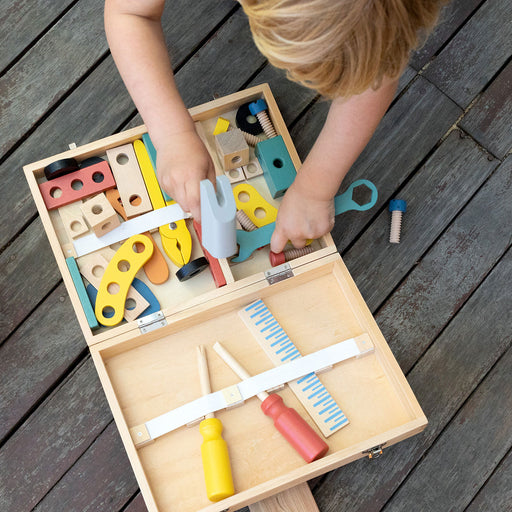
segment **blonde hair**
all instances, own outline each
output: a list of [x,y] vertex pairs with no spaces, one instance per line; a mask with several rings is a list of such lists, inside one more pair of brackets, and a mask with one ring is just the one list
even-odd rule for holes
[[256,45],[274,67],[286,69],[289,78],[315,90],[329,98],[358,94],[371,87],[377,88],[385,77],[396,78],[408,62],[410,51],[418,45],[419,37],[434,26],[443,0],[241,0],[242,6],[247,15]]

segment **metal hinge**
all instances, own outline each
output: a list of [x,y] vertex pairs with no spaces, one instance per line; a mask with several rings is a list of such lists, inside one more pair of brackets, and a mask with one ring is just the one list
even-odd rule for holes
[[294,276],[293,272],[289,263],[285,263],[268,270],[264,273],[267,280],[269,284],[273,284],[289,278]]
[[383,448],[384,444],[381,444],[369,449],[362,452],[363,454],[367,455],[369,459],[375,459],[381,456],[383,452]]
[[167,325],[167,322],[161,310],[156,312],[151,314],[138,319],[137,318],[137,323],[139,327],[140,332],[143,334],[147,333]]

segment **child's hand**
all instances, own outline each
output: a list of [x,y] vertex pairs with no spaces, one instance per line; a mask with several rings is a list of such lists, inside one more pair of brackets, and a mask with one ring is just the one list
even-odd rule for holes
[[157,170],[159,183],[168,195],[178,203],[185,212],[190,212],[195,220],[200,221],[200,188],[199,183],[204,179],[209,179],[215,184],[215,170],[214,165],[206,148],[195,131],[184,131],[173,134],[162,147],[157,147]]
[[316,239],[331,231],[334,225],[334,200],[315,197],[315,191],[310,190],[306,191],[302,189],[297,179],[290,187],[284,196],[277,215],[276,227],[272,236],[270,246],[272,251],[277,253],[282,252],[288,240],[297,248],[305,247],[307,239]]

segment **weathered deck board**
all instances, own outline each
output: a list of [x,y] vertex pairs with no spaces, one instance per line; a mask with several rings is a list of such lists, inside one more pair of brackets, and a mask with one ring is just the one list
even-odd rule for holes
[[505,63],[512,53],[512,11],[508,0],[486,1],[447,46],[443,50],[425,72],[424,76],[434,83],[460,106],[465,108],[486,85]]
[[472,107],[460,122],[460,127],[466,131],[483,146],[498,158],[503,158],[512,148],[512,62],[510,62]]
[[[79,364],[65,380],[5,443],[0,451],[0,467],[8,468],[9,479],[0,479],[0,510],[31,510],[61,478],[113,419],[91,359],[88,357],[83,363]],[[28,480],[30,485],[21,484]]]
[[74,511],[89,510],[120,510],[138,489],[133,472],[127,470],[130,466],[129,461],[114,423],[112,421],[98,437],[87,451],[39,503],[32,511],[37,512],[54,512],[58,510]]
[[6,435],[41,399],[69,369],[78,358],[84,355],[87,347],[64,286],[61,284],[30,316],[0,349],[0,373],[2,377],[2,399],[0,403],[0,443]]
[[[494,173],[436,243],[422,259],[378,312],[377,320],[403,371],[408,372],[420,356],[475,290],[511,244],[509,220],[512,216],[512,158],[509,157]],[[497,208],[488,208],[493,202]]]
[[[322,512],[349,511],[363,510],[369,512],[381,510],[385,504],[436,439],[495,363],[510,346],[510,325],[502,320],[509,317],[512,306],[512,295],[501,285],[512,278],[512,253],[509,249],[507,254],[493,270],[407,376],[409,382],[429,421],[425,432],[384,451],[385,456],[373,461],[364,459],[329,473],[324,481],[313,491]],[[493,336],[489,336],[489,326],[493,326]],[[428,322],[428,311],[424,311],[424,319]]]
[[2,269],[0,276],[0,305],[1,309],[0,320],[0,341],[4,340],[57,284],[61,278],[40,220],[38,217],[0,256],[0,265]]
[[480,491],[466,510],[469,512],[485,512],[494,510],[505,511],[512,501],[512,451],[509,452],[484,487]]
[[443,231],[498,165],[500,161],[493,159],[489,161],[486,154],[469,138],[461,138],[459,130],[454,130],[422,167],[414,175],[400,192],[399,197],[407,201],[408,211],[403,214],[401,244],[389,244],[390,214],[386,207],[344,256],[344,260],[370,309],[374,310],[382,303],[390,292]]
[[483,0],[452,0],[441,11],[438,23],[434,30],[425,43],[417,50],[412,54],[410,65],[417,70],[423,68],[442,47],[466,21],[471,14]]
[[0,32],[2,35],[2,50],[0,53],[0,74],[13,61],[35,41],[48,25],[50,25],[72,4],[74,0],[67,0],[58,2],[54,2],[46,0],[22,0],[15,2],[3,0],[0,3],[0,11],[2,15],[0,19]]
[[[31,51],[22,57],[0,80],[0,132],[2,136],[0,143],[0,155],[6,153],[26,132],[32,128],[42,115],[58,101],[74,83],[84,75],[107,50],[107,46],[103,24],[103,2],[99,0],[82,0],[64,15],[34,46]],[[84,20],[87,20],[87,30],[84,30]],[[73,57],[69,58],[71,48]]]
[[[388,112],[368,145],[347,175],[343,187],[360,178],[365,178],[374,182],[379,191],[379,198],[376,207],[367,213],[349,212],[340,217],[333,230],[332,234],[338,248],[342,253],[379,209],[386,206],[397,190],[414,170],[436,146],[459,116],[460,110],[449,99],[422,77],[417,77],[410,86]],[[293,133],[294,137],[300,133],[294,126]]]
[[[418,510],[462,510],[467,506],[478,489],[483,485],[498,463],[512,446],[512,393],[503,391],[512,389],[512,347],[510,347],[492,369],[472,396],[437,440],[432,448],[383,510],[403,511]],[[420,492],[426,488],[430,489],[428,493]],[[486,350],[484,340],[481,350]]]

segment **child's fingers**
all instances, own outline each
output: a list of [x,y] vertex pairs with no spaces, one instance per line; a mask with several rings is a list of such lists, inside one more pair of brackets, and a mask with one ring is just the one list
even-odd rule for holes
[[288,240],[287,236],[278,228],[276,228],[273,233],[271,238],[270,247],[272,252],[278,253],[282,252]]

